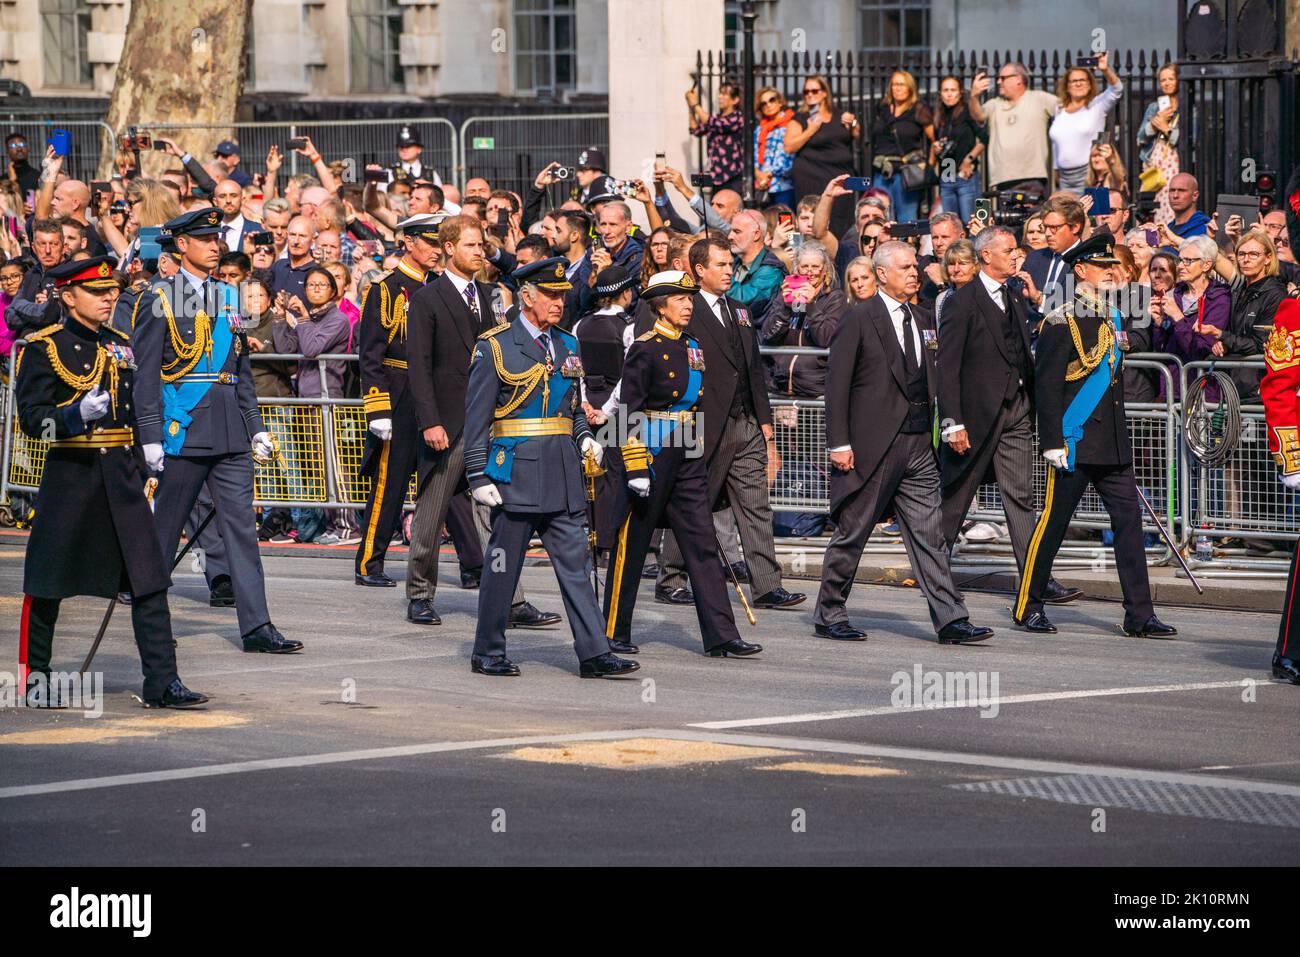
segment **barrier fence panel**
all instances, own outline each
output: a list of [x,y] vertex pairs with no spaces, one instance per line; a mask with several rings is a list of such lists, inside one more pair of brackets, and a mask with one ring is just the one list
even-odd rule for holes
[[12,114],[5,123],[5,134],[20,133],[28,139],[28,162],[39,171],[42,165],[51,132],[55,129],[70,132],[70,149],[61,168],[71,177],[87,183],[105,178],[99,175],[101,157],[104,147],[114,140],[113,131],[105,122],[94,120],[50,120]]
[[[458,168],[461,181],[474,177],[484,177],[495,188],[511,189],[524,197],[542,168],[554,160],[572,168],[580,151],[591,146],[608,152],[608,113],[469,117],[461,125],[459,133],[460,157]],[[567,198],[576,181],[571,179],[556,186],[551,198],[557,204]]]

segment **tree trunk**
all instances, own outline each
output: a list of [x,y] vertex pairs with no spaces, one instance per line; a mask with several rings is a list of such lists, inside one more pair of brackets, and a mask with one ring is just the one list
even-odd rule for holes
[[[166,132],[167,137],[205,163],[217,142],[232,137],[230,128],[243,90],[246,34],[252,0],[132,0],[123,50],[117,69],[107,122],[120,136],[133,124],[148,133],[150,123],[202,123],[204,128]],[[156,176],[177,162],[163,152],[141,151],[141,175]],[[101,165],[103,175],[110,171],[115,144],[105,144]]]

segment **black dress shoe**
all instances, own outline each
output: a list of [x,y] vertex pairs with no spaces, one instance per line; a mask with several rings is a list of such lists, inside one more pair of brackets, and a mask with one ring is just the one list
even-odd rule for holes
[[1046,634],[1057,634],[1057,627],[1041,612],[1033,612],[1021,620],[1012,619],[1015,624],[1027,631]]
[[830,625],[814,624],[814,632],[816,636],[841,641],[867,641],[867,633],[853,626],[846,621],[834,623]]
[[746,561],[743,560],[730,564],[731,572],[739,583],[746,584],[751,583],[751,577],[749,568]]
[[611,653],[605,653],[580,663],[580,678],[611,678],[623,676],[639,669],[639,663],[618,657]]
[[214,577],[210,591],[210,607],[235,607],[235,597],[230,576],[226,575],[219,575]]
[[962,644],[982,641],[992,636],[994,631],[990,628],[971,625],[969,620],[963,618],[948,624],[939,631],[938,638],[940,644]]
[[759,653],[763,650],[761,645],[747,642],[742,639],[737,638],[711,648],[705,652],[709,657],[725,657],[729,656],[744,657],[751,656]]
[[395,587],[396,582],[384,573],[381,572],[369,575],[355,574],[355,584],[363,586],[374,587]]
[[25,688],[24,703],[25,707],[57,710],[67,708],[68,704],[62,698],[58,686],[51,681],[51,674],[47,671],[32,671],[27,676]]
[[619,654],[626,654],[633,655],[639,653],[639,647],[632,643],[614,638],[608,639],[609,648],[611,652]]
[[669,588],[657,586],[655,590],[655,600],[661,603],[679,605],[694,604],[694,594],[686,587]]
[[285,638],[272,623],[268,622],[242,637],[243,650],[248,653],[266,653],[281,654],[294,653],[302,650],[303,646],[302,642]]
[[204,694],[188,689],[178,677],[169,684],[160,697],[144,699],[143,704],[145,708],[171,708],[182,709],[195,707],[207,703],[210,699]]
[[1082,597],[1083,593],[1081,589],[1063,586],[1055,578],[1049,578],[1043,599],[1044,603],[1062,604],[1074,601]]
[[407,620],[413,623],[427,625],[440,625],[442,621],[436,610],[432,599],[415,599],[408,602]]
[[1153,614],[1145,623],[1137,624],[1128,621],[1124,622],[1123,629],[1126,635],[1136,637],[1162,639],[1173,637],[1177,635],[1177,629],[1164,623]]
[[460,573],[461,589],[473,590],[479,588],[481,580],[481,569],[472,569],[470,570],[462,570]]
[[643,566],[641,577],[643,579],[655,580],[658,576],[660,569],[659,563],[649,563]]
[[1300,685],[1300,661],[1275,654],[1272,663],[1272,676],[1296,685]]
[[526,601],[516,605],[512,606],[507,627],[522,627],[535,628],[551,626],[558,623],[562,620],[559,614],[541,611]]
[[492,676],[520,676],[520,669],[504,655],[495,655],[489,656],[471,655],[471,672]]
[[806,600],[806,595],[802,593],[792,593],[780,586],[775,589],[754,599],[752,603],[754,607],[765,609],[787,608],[799,604]]

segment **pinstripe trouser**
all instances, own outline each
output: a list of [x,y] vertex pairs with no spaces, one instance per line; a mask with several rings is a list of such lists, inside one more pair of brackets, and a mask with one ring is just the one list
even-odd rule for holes
[[[447,449],[438,454],[431,473],[420,488],[416,501],[406,581],[406,593],[408,600],[426,599],[433,600],[436,594],[441,532],[453,496],[465,477],[463,434]],[[485,564],[491,561],[487,545],[490,534],[488,508],[474,503],[474,522],[483,550]],[[525,600],[522,585],[516,582],[512,604],[519,604]]]
[[[756,420],[748,415],[729,417],[723,429],[718,449],[708,462],[710,475],[719,470],[725,473],[722,483],[728,498],[750,574],[752,596],[762,596],[782,585],[780,566],[776,562],[772,516],[767,483],[767,454],[766,441]],[[680,549],[672,536],[665,535],[660,557],[661,572],[657,586],[670,589],[687,585],[686,571]]]
[[1028,548],[1036,524],[1033,497],[1034,455],[1033,423],[1027,396],[1022,391],[1003,405],[996,423],[979,448],[972,448],[966,454],[974,458],[959,480],[943,488],[941,509],[944,535],[950,555],[971,503],[991,464],[999,488],[1014,555],[1019,571],[1023,576]]

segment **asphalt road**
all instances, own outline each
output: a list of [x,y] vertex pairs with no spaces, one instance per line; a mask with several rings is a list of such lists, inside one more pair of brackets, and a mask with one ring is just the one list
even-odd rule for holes
[[[995,638],[977,647],[939,647],[916,589],[858,585],[850,599],[851,614],[872,633],[867,643],[837,644],[811,636],[810,606],[764,613],[741,633],[766,645],[762,657],[745,660],[703,658],[692,610],[655,604],[646,582],[637,614],[642,670],[626,681],[579,681],[567,627],[511,632],[511,654],[524,673],[517,679],[488,679],[468,671],[477,594],[454,587],[446,563],[438,603],[445,625],[429,628],[405,623],[403,591],[360,589],[350,584],[351,562],[308,558],[267,558],[270,600],[277,626],[308,645],[298,657],[251,656],[239,651],[234,611],[209,609],[200,577],[180,573],[171,603],[183,678],[214,700],[200,712],[146,712],[131,696],[140,686],[127,613],[117,613],[96,663],[105,683],[102,716],[0,707],[0,863],[59,864],[817,863],[822,864],[1294,864],[1300,857],[1300,689],[1270,682],[1266,671],[1277,627],[1273,615],[1168,608],[1159,611],[1182,632],[1177,642],[1140,641],[1119,636],[1120,606],[1087,600],[1052,612],[1062,633],[1038,638],[1008,627],[1008,595],[967,594],[973,620],[999,628]],[[15,668],[23,550],[9,539],[0,550],[0,669]],[[104,608],[102,599],[65,602],[54,666],[73,669],[81,662]],[[549,567],[525,570],[525,586],[540,608],[562,611]],[[816,582],[786,583],[814,593]]]

